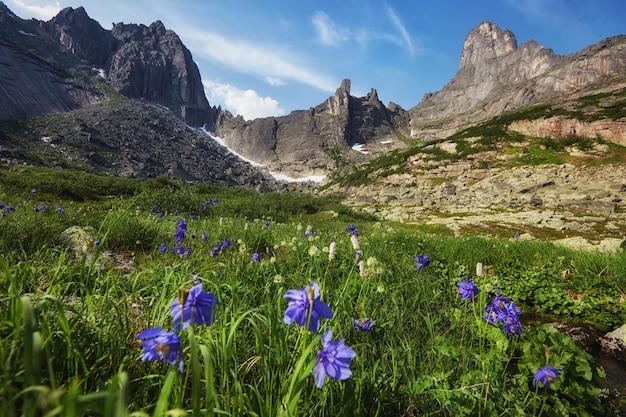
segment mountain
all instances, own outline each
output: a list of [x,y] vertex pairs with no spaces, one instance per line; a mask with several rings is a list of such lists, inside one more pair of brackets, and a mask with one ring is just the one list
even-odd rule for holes
[[[441,91],[428,94],[415,106],[407,111],[392,103],[387,108],[380,102],[374,88],[365,98],[350,97],[350,83],[347,79],[327,101],[305,111],[296,111],[287,116],[246,121],[223,113],[218,119],[215,129],[229,147],[250,158],[293,176],[328,173],[345,165],[364,161],[391,150],[404,149],[412,142],[443,139],[467,127],[496,116],[535,105],[558,102],[579,95],[618,90],[626,86],[626,35],[607,38],[572,55],[561,56],[531,40],[518,46],[514,33],[499,28],[496,24],[484,21],[471,31],[465,40],[457,73]],[[597,135],[626,145],[626,128],[623,123],[582,124],[559,119],[546,123],[551,127],[542,131],[564,136],[573,131],[593,137]],[[365,146],[368,156],[351,149],[357,143]],[[523,129],[536,132],[543,129],[540,123]]]
[[[364,98],[351,96],[349,79],[344,80],[333,95],[318,105],[283,116],[247,121],[207,102],[197,65],[177,35],[158,21],[148,25],[116,23],[109,31],[88,16],[84,8],[66,8],[48,22],[20,19],[0,1],[0,157],[4,163],[35,163],[52,166],[74,166],[98,172],[142,178],[166,175],[191,181],[248,184],[263,190],[278,186],[267,170],[299,178],[331,174],[348,179],[363,164],[372,161],[386,173],[406,169],[401,164],[385,168],[385,162],[374,158],[410,151],[416,145],[442,142],[490,120],[539,106],[544,111],[498,126],[496,131],[525,136],[568,139],[573,136],[602,139],[626,145],[626,130],[621,93],[626,85],[626,35],[605,39],[575,54],[561,56],[531,40],[519,46],[513,33],[485,20],[472,30],[465,40],[457,73],[441,91],[428,94],[408,111],[393,103],[382,104],[374,87]],[[232,151],[267,167],[263,169],[246,164],[207,135],[206,130],[220,137]],[[477,141],[488,141],[477,132]]]
[[215,127],[217,133],[231,149],[272,169],[294,177],[304,177],[312,175],[322,175],[349,162],[371,159],[364,154],[351,149],[355,144],[368,145],[369,150],[404,147],[398,136],[402,134],[408,135],[408,115],[401,107],[391,103],[388,109],[379,99],[375,88],[363,98],[356,98],[350,95],[351,80],[345,79],[334,95],[322,103],[307,110],[295,111],[286,116],[265,118],[247,121],[240,117],[235,118],[224,112],[219,117]]
[[626,36],[622,35],[606,39],[568,56],[561,56],[531,40],[519,46],[513,32],[499,28],[496,24],[486,21],[481,23],[469,33],[465,40],[458,70],[453,78],[440,91],[426,95],[419,104],[408,110],[413,136],[425,140],[444,138],[462,128],[501,114],[533,105],[558,101],[594,91],[622,89],[626,83]]
[[189,51],[174,32],[166,29],[160,21],[149,26],[117,23],[109,32],[88,16],[84,8],[66,8],[48,22],[20,19],[0,1],[0,161],[9,165],[34,164],[52,167],[81,169],[92,172],[138,178],[153,178],[161,175],[184,180],[227,186],[245,186],[264,191],[294,188],[286,184],[279,184],[266,170],[250,165],[216,142],[204,131],[191,126],[212,128],[221,109],[210,107],[204,93],[199,72]]
[[[107,87],[93,76],[99,73],[116,92],[126,97],[145,99],[168,108],[188,124],[194,126],[213,125],[218,109],[211,108],[204,94],[199,71],[189,51],[173,31],[167,30],[159,20],[149,26],[118,23],[109,31],[102,28],[99,23],[89,17],[84,8],[65,8],[48,22],[18,19],[3,3],[0,9],[0,57],[4,64],[0,66],[2,85],[0,118],[5,119],[32,117],[57,111],[66,111],[105,100],[107,96]],[[24,87],[28,90],[25,98]]]

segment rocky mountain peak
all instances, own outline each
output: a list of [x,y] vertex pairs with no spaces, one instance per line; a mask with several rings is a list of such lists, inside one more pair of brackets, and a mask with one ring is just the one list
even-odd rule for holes
[[68,7],[61,11],[47,23],[46,28],[56,36],[61,45],[65,50],[70,52],[100,68],[105,67],[108,63],[109,58],[112,53],[118,46],[118,41],[96,21],[90,18],[83,7],[75,9]]
[[339,87],[336,91],[334,96],[328,98],[327,104],[329,109],[328,110],[332,115],[336,116],[347,113],[350,99],[351,79],[344,79]]
[[160,20],[149,25],[116,23],[111,31],[111,35],[119,42],[119,48],[112,54],[107,71],[108,79],[112,86],[121,93],[129,97],[146,99],[167,107],[188,124],[193,126],[214,125],[216,117],[216,111],[210,107],[205,95],[199,71],[190,53],[175,32],[167,29]]

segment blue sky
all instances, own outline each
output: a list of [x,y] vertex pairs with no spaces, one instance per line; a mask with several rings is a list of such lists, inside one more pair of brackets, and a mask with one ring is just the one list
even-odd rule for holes
[[64,7],[84,7],[89,15],[108,30],[117,22],[146,24],[160,19],[167,28],[175,31],[190,50],[200,70],[209,102],[249,119],[268,116],[278,116],[318,105],[331,96],[345,77],[352,80],[351,95],[361,97],[374,88],[385,105],[392,101],[407,109],[417,105],[426,93],[439,90],[456,74],[465,36],[484,19],[514,32],[519,45],[531,38],[560,55],[570,54],[607,37],[626,33],[626,5],[623,0],[461,0],[446,1],[320,0],[314,2],[295,0],[93,0],[71,1],[2,0],[19,17],[48,20]]

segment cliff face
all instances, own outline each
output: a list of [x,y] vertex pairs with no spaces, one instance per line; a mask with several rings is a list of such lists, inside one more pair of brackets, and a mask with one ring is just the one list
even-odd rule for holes
[[118,41],[120,46],[112,55],[106,70],[110,84],[123,95],[135,98],[143,98],[167,107],[188,124],[194,126],[213,125],[215,116],[205,96],[199,71],[190,52],[182,43],[177,35],[172,30],[167,30],[161,22],[157,21],[149,26],[117,23],[110,33]]
[[392,104],[389,109],[378,99],[376,90],[372,89],[369,94],[361,98],[356,98],[350,95],[350,80],[345,79],[334,95],[328,98],[325,102],[306,110],[293,112],[286,116],[266,118],[247,121],[240,117],[233,117],[227,113],[221,113],[216,125],[216,132],[225,142],[227,146],[240,154],[274,170],[296,177],[325,174],[338,165],[337,155],[348,161],[366,159],[367,155],[350,149],[357,144],[363,144],[373,151],[384,147],[400,147],[404,145],[397,139],[400,134],[408,134],[408,116],[402,108]]
[[412,136],[428,140],[445,137],[468,123],[475,123],[509,111],[550,100],[561,95],[572,95],[584,89],[610,81],[612,77],[622,76],[626,70],[626,36],[620,36],[604,40],[572,55],[560,56],[530,40],[518,47],[515,37],[510,31],[501,29],[491,22],[483,22],[468,34],[464,44],[458,71],[450,82],[438,92],[426,95],[418,105],[410,109]]
[[105,96],[103,91],[88,77],[77,77],[69,71],[69,68],[77,68],[83,65],[77,57],[72,54],[61,51],[55,38],[46,31],[43,22],[21,20],[0,2],[0,119],[21,119],[49,113],[63,112],[103,100]]
[[169,108],[174,114],[192,126],[213,126],[218,110],[210,107],[205,95],[198,69],[189,51],[174,32],[166,29],[160,21],[149,26],[117,23],[111,31],[104,30],[98,22],[90,18],[82,6],[76,9],[66,8],[48,22],[28,21],[20,19],[2,4],[0,11],[0,86],[2,90],[0,119],[18,119],[71,110],[105,100],[107,87],[102,79],[98,79],[98,69],[112,88],[126,97],[145,99]]

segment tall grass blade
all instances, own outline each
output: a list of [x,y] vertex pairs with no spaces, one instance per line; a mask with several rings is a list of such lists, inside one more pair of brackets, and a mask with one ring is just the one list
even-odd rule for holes
[[159,417],[163,416],[169,404],[169,398],[173,387],[174,381],[177,375],[176,370],[170,370],[162,387],[154,410],[153,417]]

